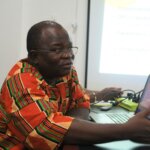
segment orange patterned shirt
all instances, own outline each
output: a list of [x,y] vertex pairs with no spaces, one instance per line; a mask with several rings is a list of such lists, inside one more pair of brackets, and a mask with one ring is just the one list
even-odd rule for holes
[[80,86],[75,68],[73,66],[69,75],[65,76],[54,81],[53,83],[49,84],[45,81],[41,74],[36,70],[36,68],[29,64],[26,59],[24,59],[16,63],[10,71],[7,76],[1,89],[0,98],[0,150],[2,149],[21,150],[27,147],[34,149],[54,150],[58,149],[60,145],[63,141],[63,138],[70,126],[74,118],[65,115],[67,111],[73,108],[83,107],[89,109],[90,107],[89,97],[85,93],[81,86]]

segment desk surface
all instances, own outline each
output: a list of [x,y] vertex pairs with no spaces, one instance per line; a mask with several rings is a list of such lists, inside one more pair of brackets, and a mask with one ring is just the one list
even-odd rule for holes
[[128,140],[123,141],[111,142],[103,144],[99,144],[91,146],[83,146],[71,145],[67,145],[62,149],[65,150],[150,150],[150,145],[142,144],[135,143]]
[[99,150],[150,150],[150,144],[142,144],[133,142],[129,140],[125,140],[123,141],[119,141],[111,142],[103,144],[97,144],[96,147],[99,148],[101,149]]

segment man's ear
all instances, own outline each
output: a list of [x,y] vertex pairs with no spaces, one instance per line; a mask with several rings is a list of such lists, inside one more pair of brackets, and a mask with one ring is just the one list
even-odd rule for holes
[[30,63],[34,65],[38,65],[39,61],[38,60],[38,53],[30,52],[32,53],[28,53],[28,58]]

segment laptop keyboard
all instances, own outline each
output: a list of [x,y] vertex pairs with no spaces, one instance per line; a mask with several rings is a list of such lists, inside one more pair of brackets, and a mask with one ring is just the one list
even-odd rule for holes
[[123,113],[122,114],[120,113],[121,114],[117,113],[119,114],[115,113],[117,114],[113,113],[110,113],[106,114],[110,119],[114,121],[114,122],[119,124],[120,123],[124,123],[128,121],[130,119],[128,118],[132,118],[128,115]]

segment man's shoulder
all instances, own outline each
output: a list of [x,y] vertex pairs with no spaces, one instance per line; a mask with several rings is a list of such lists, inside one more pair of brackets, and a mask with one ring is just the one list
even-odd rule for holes
[[28,78],[29,81],[32,76],[32,80],[33,78],[37,78],[41,79],[42,77],[40,73],[30,64],[28,63],[27,59],[22,59],[20,60],[12,67],[7,76],[6,79],[7,80],[11,78],[14,78],[16,76],[25,77],[23,78]]
[[21,73],[21,69],[25,66],[25,67],[28,65],[24,65],[25,61],[24,60],[20,60],[15,64],[13,66],[8,73],[8,77],[9,75],[10,77],[15,75]]

